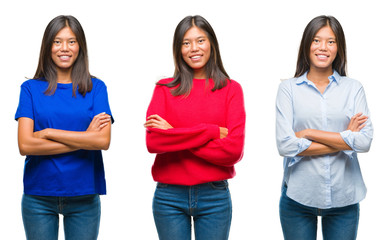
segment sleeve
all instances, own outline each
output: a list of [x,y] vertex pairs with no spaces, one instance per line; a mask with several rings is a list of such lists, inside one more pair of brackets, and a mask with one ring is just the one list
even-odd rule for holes
[[227,101],[226,127],[228,130],[228,136],[222,139],[218,138],[214,139],[199,147],[191,149],[190,150],[193,154],[213,164],[223,166],[232,166],[241,160],[243,153],[245,134],[245,128],[246,116],[244,104],[243,92],[241,87],[238,83],[233,81],[228,84],[232,84],[230,92]]
[[109,103],[108,97],[107,88],[104,82],[100,80],[96,80],[94,84],[93,88],[95,88],[95,93],[93,107],[93,114],[94,116],[100,113],[104,112],[109,115],[111,116],[111,120],[113,124],[114,120],[114,119],[112,115]]
[[288,82],[284,82],[279,85],[276,101],[276,139],[278,151],[281,156],[291,158],[291,161],[289,162],[289,166],[293,165],[300,161],[304,156],[296,156],[305,150],[313,143],[309,140],[304,138],[297,138],[293,129],[293,106],[291,86]]
[[[188,128],[174,128],[166,130],[154,128],[147,128],[146,133],[146,142],[147,148],[150,153],[160,153],[180,151],[200,146],[211,140],[219,137],[219,127],[214,124],[200,124],[196,126]],[[164,91],[164,86],[156,85],[150,104],[147,111],[147,117],[154,114],[157,114],[168,122],[170,122],[166,111],[167,105],[166,107],[167,98],[166,94],[171,94]]]
[[19,101],[18,107],[15,116],[15,120],[17,120],[21,117],[26,117],[30,118],[34,120],[34,115],[33,106],[32,95],[30,87],[28,83],[29,82],[24,82],[21,86],[20,96]]
[[361,87],[356,94],[354,100],[354,107],[355,111],[354,111],[353,115],[360,112],[369,117],[365,124],[367,125],[358,132],[353,132],[349,130],[344,131],[340,133],[343,140],[353,149],[348,151],[343,151],[352,158],[354,152],[360,153],[369,151],[373,137],[373,128],[370,116],[370,113],[367,104],[365,93],[363,87]]

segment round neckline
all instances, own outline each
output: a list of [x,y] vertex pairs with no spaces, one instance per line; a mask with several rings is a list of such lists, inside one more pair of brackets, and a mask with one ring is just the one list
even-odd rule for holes
[[72,84],[72,82],[68,83],[57,83],[57,87],[60,88],[68,88],[72,87],[73,82]]

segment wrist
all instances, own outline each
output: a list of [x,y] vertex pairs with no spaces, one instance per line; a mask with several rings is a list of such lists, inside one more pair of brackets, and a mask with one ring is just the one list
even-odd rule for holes
[[52,129],[48,128],[47,128],[43,130],[42,138],[46,139],[50,139],[50,135],[51,137],[50,133]]
[[304,138],[306,138],[310,140],[314,140],[313,137],[313,135],[314,129],[305,129],[304,132]]

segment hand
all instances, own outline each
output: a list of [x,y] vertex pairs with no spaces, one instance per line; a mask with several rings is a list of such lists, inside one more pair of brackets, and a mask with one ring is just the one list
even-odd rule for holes
[[351,118],[349,123],[347,127],[347,130],[351,130],[353,132],[359,132],[364,126],[365,128],[365,123],[369,117],[362,115],[362,113],[357,113]]
[[109,123],[111,120],[111,116],[105,113],[101,113],[95,116],[94,117],[92,121],[89,125],[86,131],[99,131],[109,124]]
[[145,122],[144,127],[148,127],[155,128],[163,129],[165,130],[173,128],[168,122],[158,115],[156,114],[152,115],[151,114],[148,118],[147,116],[147,121]]
[[228,133],[228,129],[223,127],[219,127],[220,131],[220,139],[222,139],[226,137],[227,137]]

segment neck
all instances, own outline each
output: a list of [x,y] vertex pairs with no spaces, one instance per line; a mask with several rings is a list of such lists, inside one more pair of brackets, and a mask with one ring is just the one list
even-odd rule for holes
[[72,82],[71,75],[71,69],[63,69],[57,68],[57,82],[60,83],[70,83]]
[[194,78],[197,79],[205,79],[207,77],[205,71],[202,69],[197,69],[199,70],[194,70]]
[[320,82],[324,81],[324,82],[328,81],[328,77],[332,75],[333,73],[333,72],[332,68],[320,69],[311,67],[307,75],[307,78],[311,81],[316,82]]

